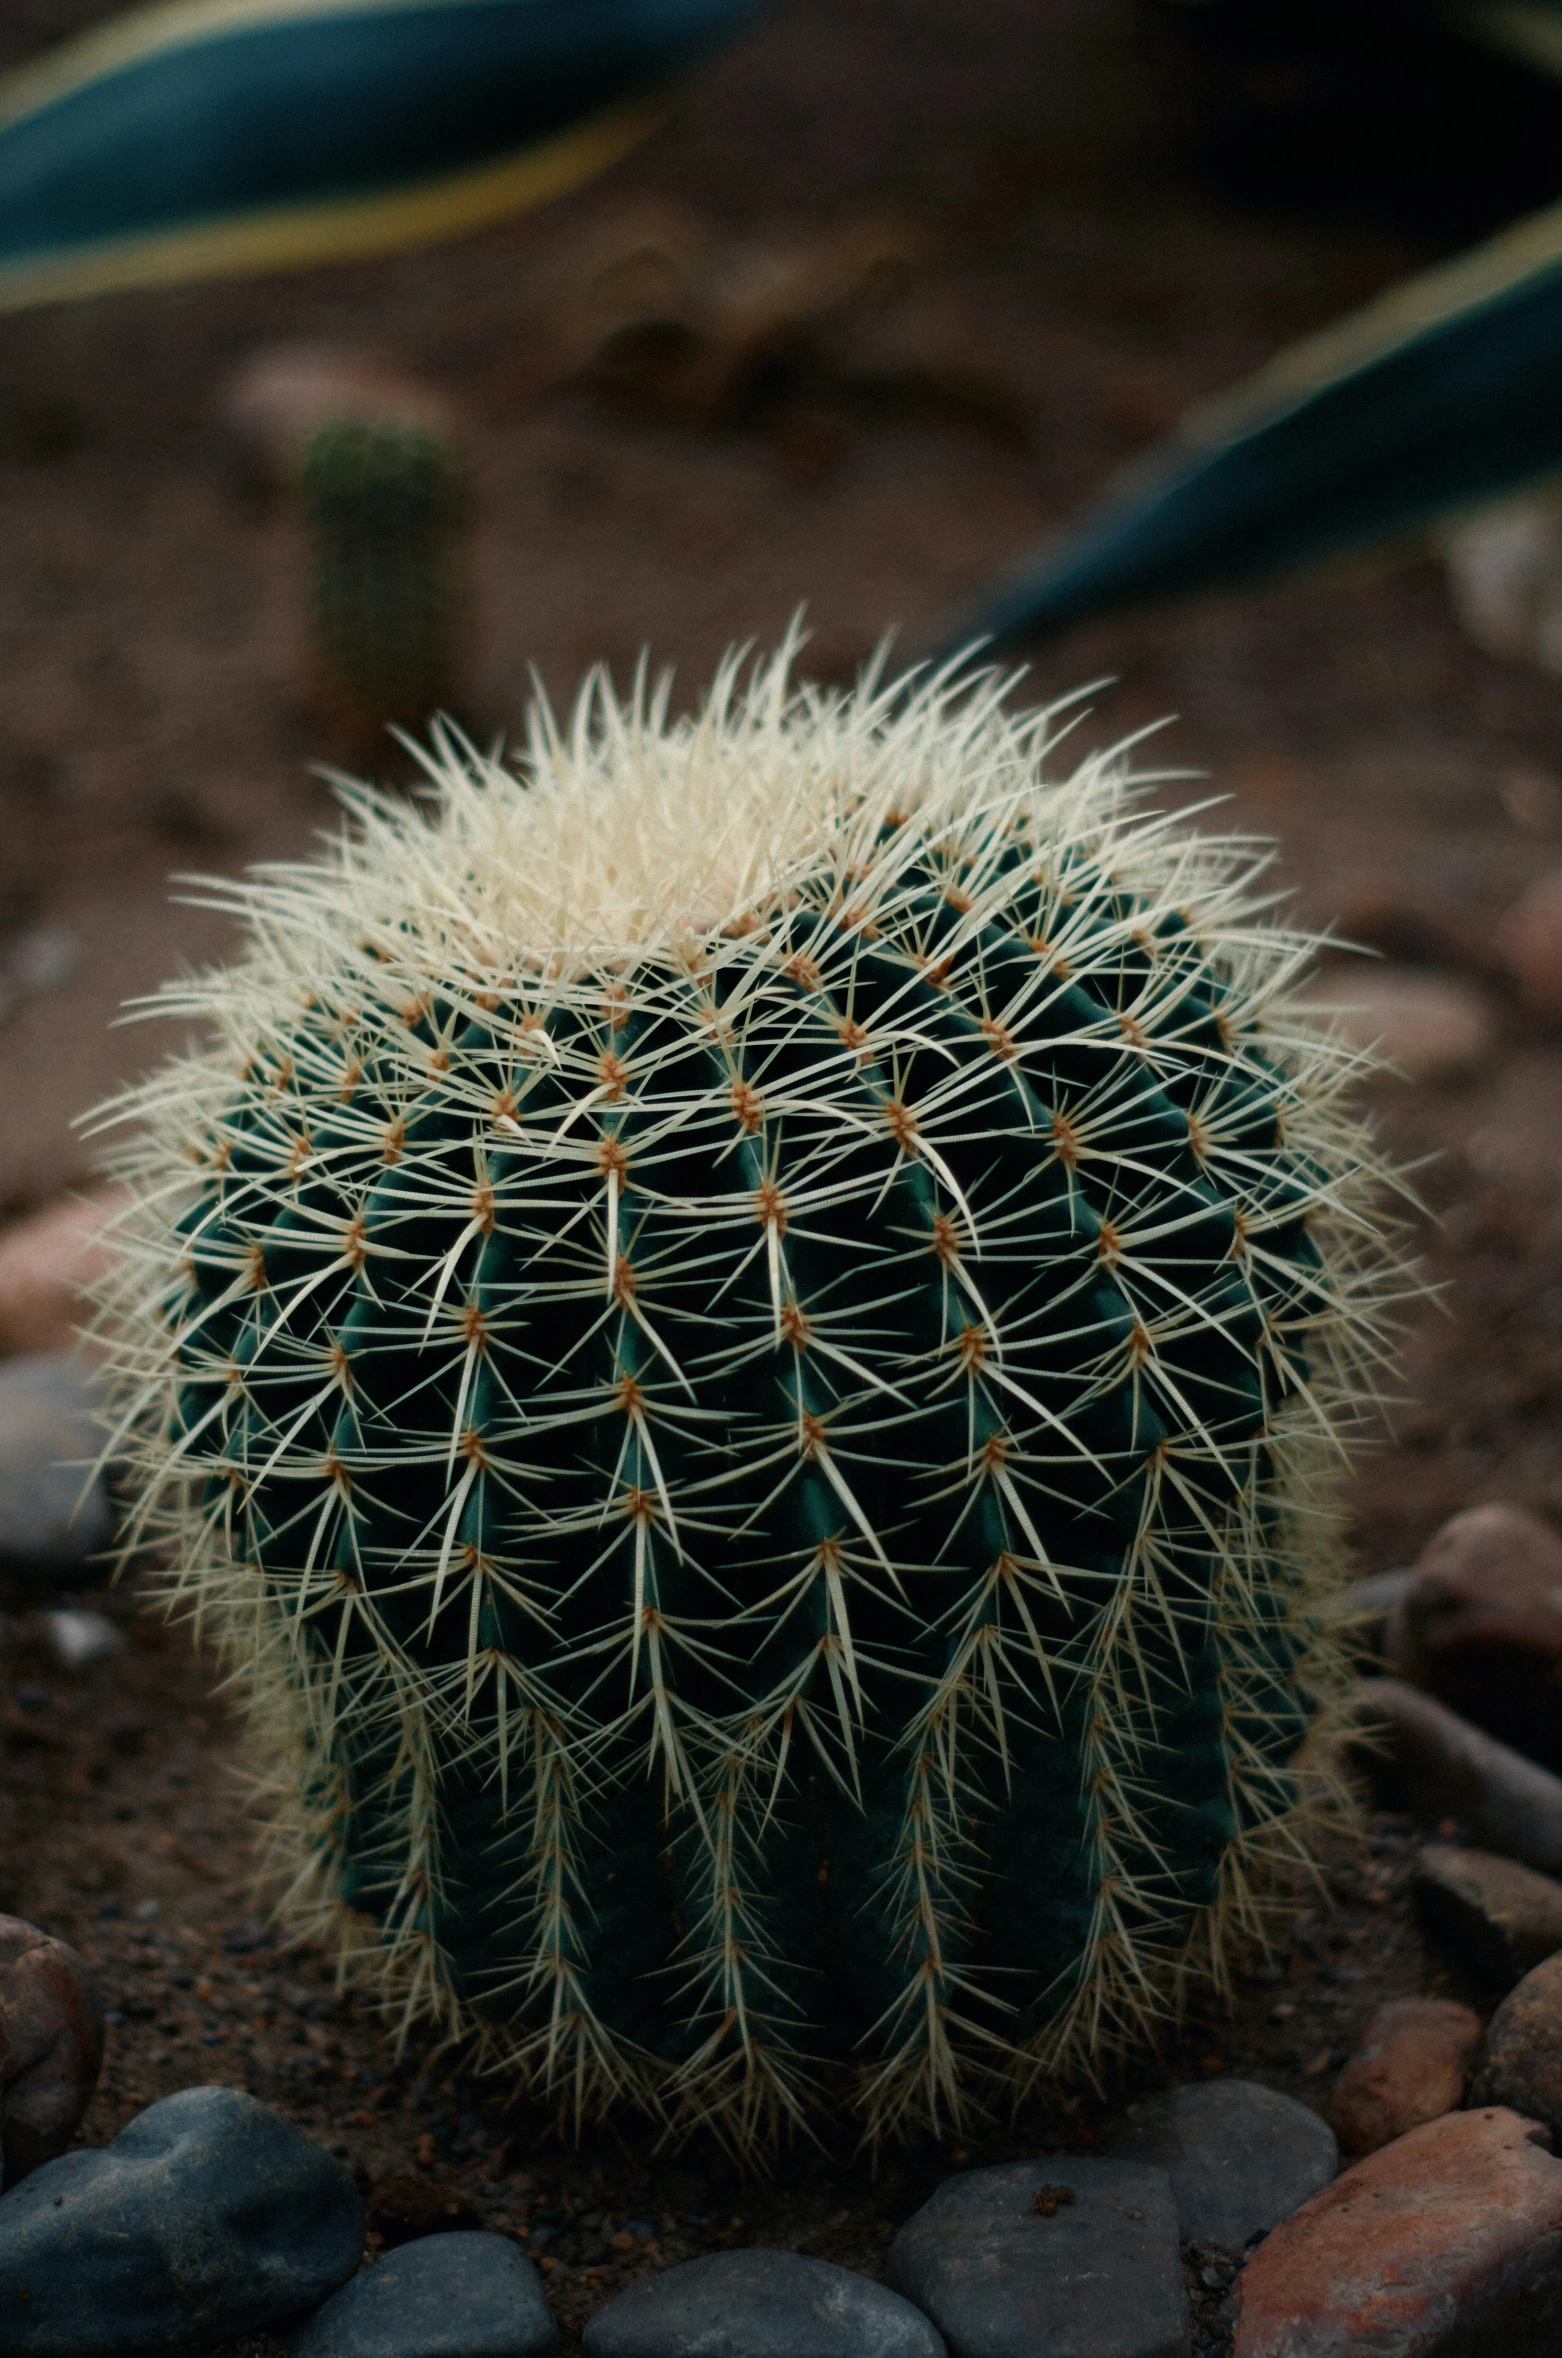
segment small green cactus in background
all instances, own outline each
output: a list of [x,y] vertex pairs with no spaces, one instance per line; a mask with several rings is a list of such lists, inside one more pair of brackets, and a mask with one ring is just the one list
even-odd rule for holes
[[1253,898],[1263,853],[1136,810],[1136,786],[1111,756],[1046,783],[1052,717],[1008,715],[1001,683],[865,683],[846,697],[789,685],[790,648],[743,686],[731,660],[698,715],[670,719],[667,690],[589,683],[567,733],[540,709],[515,772],[439,733],[424,808],[347,788],[350,827],[319,863],[263,870],[228,898],[252,934],[240,961],[163,994],[213,1033],[114,1108],[139,1205],[104,1313],[142,1502],[131,1536],[169,1545],[172,1595],[219,1638],[249,1704],[291,1925],[329,1936],[407,2010],[462,2029],[577,2118],[627,2096],[748,2145],[849,2098],[874,2134],[962,2115],[1144,2037],[1267,1916],[1337,1794],[1320,1732],[1342,1683],[1327,1609],[1340,1573],[1332,1481],[1370,1401],[1396,1274],[1374,1214],[1382,1173],[1341,1101],[1354,1061],[1290,1000],[1308,951]]
[[420,728],[451,699],[464,603],[460,573],[460,528],[465,506],[464,468],[453,441],[414,422],[364,415],[328,420],[312,432],[298,462],[297,479],[309,544],[309,608],[312,656],[318,690],[338,730],[352,740],[375,744],[389,722]]

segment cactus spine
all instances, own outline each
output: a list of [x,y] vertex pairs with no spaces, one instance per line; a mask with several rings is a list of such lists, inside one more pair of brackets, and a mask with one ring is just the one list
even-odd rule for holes
[[1140,2038],[1265,1918],[1275,1869],[1302,1858],[1334,1788],[1315,1734],[1341,1679],[1325,1610],[1339,1567],[1330,1481],[1366,1410],[1395,1274],[1374,1217],[1381,1173],[1340,1099],[1353,1061],[1291,1003],[1307,950],[1253,898],[1263,853],[1141,812],[1120,759],[1045,782],[1052,718],[1007,716],[999,684],[793,689],[786,651],[744,683],[730,660],[697,716],[670,720],[665,689],[589,682],[567,734],[539,709],[517,774],[439,735],[424,811],[349,788],[350,827],[327,857],[226,890],[252,941],[233,967],[166,988],[161,1004],[215,1033],[112,1108],[139,1203],[105,1315],[143,1495],[136,1532],[170,1544],[173,1596],[214,1626],[248,1696],[293,1923],[333,1936],[407,2008],[462,2028],[576,2114],[630,2096],[751,2145],[849,2091],[873,2133],[933,2121]]

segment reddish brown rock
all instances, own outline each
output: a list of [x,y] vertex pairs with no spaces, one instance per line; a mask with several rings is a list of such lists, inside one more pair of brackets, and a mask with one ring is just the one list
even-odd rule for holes
[[1487,1730],[1550,1767],[1562,1769],[1562,1536],[1548,1523],[1518,1507],[1498,1503],[1471,1508],[1451,1518],[1430,1541],[1385,1629],[1385,1654],[1392,1670]]
[[1503,2107],[1447,2114],[1412,2131],[1354,2165],[1275,2230],[1249,2261],[1241,2277],[1233,2358],[1499,2358],[1554,2358],[1562,2336],[1562,2162],[1552,2156],[1547,2130]]
[[1473,2103],[1511,2106],[1544,2123],[1555,2135],[1562,2131],[1562,1956],[1559,1952],[1528,1972],[1499,2006],[1489,2025],[1485,2050],[1471,2093]]
[[1562,1022],[1562,869],[1551,869],[1537,878],[1497,928],[1496,944],[1526,1010],[1544,1024]]
[[1456,2109],[1462,2103],[1465,2087],[1480,2046],[1483,2027],[1477,2014],[1462,2004],[1435,1998],[1409,1998],[1386,2003],[1372,2018],[1362,2043],[1338,2075],[1328,2114],[1343,2151],[1356,2156],[1374,2152],[1410,2130]]
[[73,1949],[18,1918],[0,1915],[0,2185],[7,2189],[44,2162],[64,2152],[93,2095],[102,2061],[104,2028],[100,1999],[85,1962]]

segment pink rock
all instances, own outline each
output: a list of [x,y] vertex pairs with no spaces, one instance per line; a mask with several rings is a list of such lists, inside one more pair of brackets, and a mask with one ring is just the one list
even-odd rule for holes
[[243,363],[225,388],[222,416],[243,476],[259,488],[285,483],[307,440],[323,424],[348,416],[414,426],[445,436],[453,432],[453,414],[448,403],[432,388],[399,371],[390,361],[367,349],[331,343],[289,342],[262,347]]
[[109,1255],[101,1237],[105,1226],[126,1200],[121,1190],[113,1189],[57,1202],[0,1232],[0,1357],[68,1348],[88,1311],[84,1290],[105,1272]]
[[1307,995],[1310,1008],[1330,1016],[1350,1045],[1371,1053],[1409,1082],[1428,1084],[1454,1079],[1479,1067],[1492,1054],[1496,1041],[1496,1014],[1488,994],[1464,980],[1418,968],[1365,967],[1343,974],[1333,971]]
[[1466,1509],[1445,1523],[1422,1552],[1408,1589],[1386,1624],[1383,1649],[1394,1672],[1528,1755],[1562,1770],[1562,1538],[1550,1524],[1516,1506],[1498,1503]]
[[1562,869],[1553,869],[1538,877],[1497,928],[1496,944],[1526,1010],[1544,1024],[1562,1021]]
[[1552,2157],[1547,2130],[1503,2107],[1454,2113],[1418,2127],[1348,2169],[1268,2237],[1241,2274],[1233,2358],[1537,2358],[1554,2358],[1562,2335],[1562,2162]]
[[1343,2151],[1356,2156],[1376,2151],[1413,2128],[1458,2108],[1483,2035],[1479,2017],[1469,2008],[1449,2000],[1419,1997],[1388,2002],[1372,2017],[1361,2045],[1337,2077],[1328,2114]]
[[73,1949],[18,1918],[0,1914],[0,2171],[0,2185],[6,2188],[65,2150],[94,2093],[102,2061],[104,2030],[101,2002],[86,1963]]

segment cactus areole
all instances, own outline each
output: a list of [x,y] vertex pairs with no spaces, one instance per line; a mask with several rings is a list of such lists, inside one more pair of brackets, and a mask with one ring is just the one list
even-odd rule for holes
[[1140,2039],[1264,1917],[1277,1865],[1302,1857],[1333,1790],[1316,1727],[1339,1686],[1327,1607],[1338,1573],[1330,1474],[1367,1407],[1392,1269],[1372,1216],[1380,1173],[1340,1099],[1353,1061],[1289,1000],[1307,952],[1253,897],[1263,853],[1143,812],[1120,757],[1047,780],[1056,715],[1010,715],[999,683],[866,683],[844,697],[790,684],[789,650],[747,675],[733,659],[692,718],[642,679],[626,701],[594,678],[566,732],[541,708],[513,769],[436,735],[421,805],[349,788],[346,832],[318,863],[265,869],[224,898],[251,928],[236,964],[167,989],[158,1004],[214,1033],[112,1109],[138,1199],[105,1315],[142,1503],[133,1531],[169,1546],[172,1590],[219,1637],[247,1696],[289,1916],[577,2115],[625,2098],[758,2144],[788,2120],[855,2104],[870,2134],[929,2124]]

